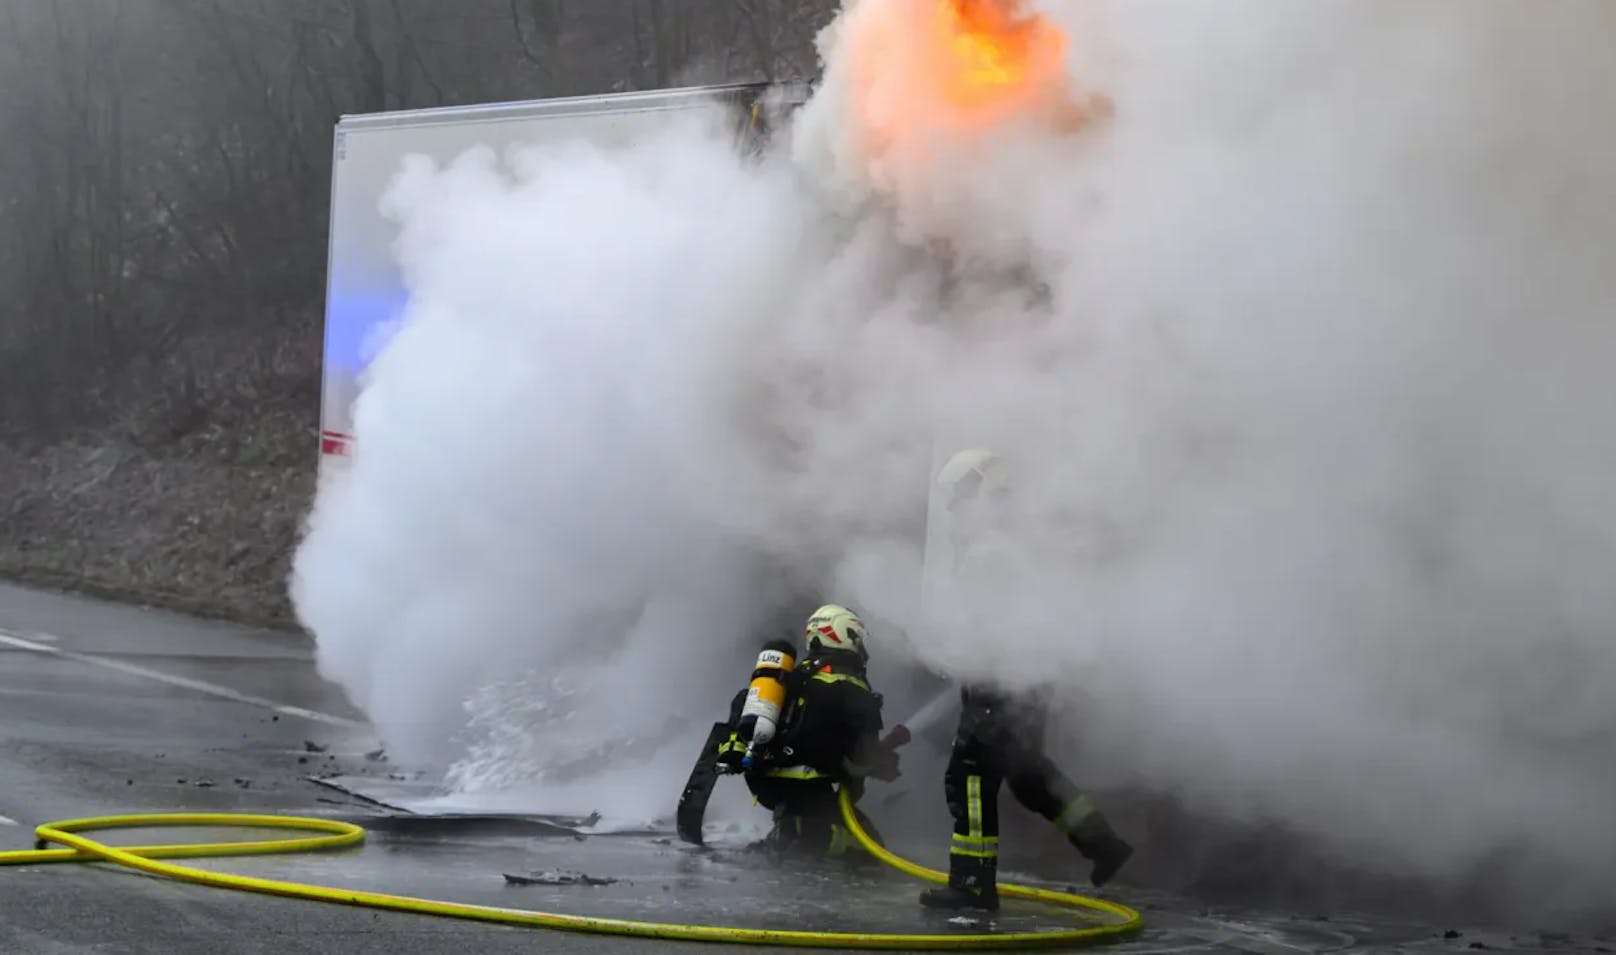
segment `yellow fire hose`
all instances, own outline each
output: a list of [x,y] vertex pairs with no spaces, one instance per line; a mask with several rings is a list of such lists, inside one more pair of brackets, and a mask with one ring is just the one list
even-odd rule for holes
[[[1006,949],[1096,943],[1135,933],[1143,927],[1141,915],[1126,906],[1087,897],[1019,885],[1000,884],[1000,895],[1023,898],[1106,916],[1104,924],[1042,932],[931,934],[819,932],[649,922],[540,912],[407,897],[221,873],[158,861],[162,859],[264,855],[339,849],[363,843],[365,829],[347,822],[305,817],[224,813],[178,813],[95,817],[39,825],[35,831],[39,844],[56,843],[69,848],[0,852],[0,865],[106,861],[159,876],[215,887],[372,908],[566,931],[677,940],[774,946],[865,949]],[[322,835],[245,842],[113,847],[78,833],[126,828],[199,826],[291,830]],[[855,839],[878,860],[916,878],[941,883],[946,876],[893,855],[873,841],[860,826],[845,792],[840,803],[844,821]]]

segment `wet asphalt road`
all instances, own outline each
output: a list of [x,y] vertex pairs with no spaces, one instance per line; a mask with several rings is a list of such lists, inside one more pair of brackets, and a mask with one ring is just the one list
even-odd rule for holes
[[[694,850],[659,833],[582,838],[512,821],[468,823],[402,817],[311,782],[310,774],[384,775],[393,768],[364,756],[380,745],[362,719],[313,669],[311,647],[298,638],[0,585],[0,846],[25,849],[38,822],[88,815],[186,810],[289,813],[354,819],[372,830],[364,848],[325,855],[214,860],[196,865],[225,871],[464,902],[675,922],[734,922],[762,927],[947,932],[948,924],[924,916],[913,903],[918,884],[888,871],[781,873],[738,850]],[[424,953],[735,951],[725,947],[543,932],[251,895],[170,882],[96,865],[0,869],[0,953]],[[1151,926],[1142,937],[1111,950],[1131,952],[1467,951],[1476,942],[1502,950],[1604,951],[1616,942],[1527,939],[1473,932],[1447,940],[1429,926],[1204,909],[1185,900],[1122,888],[1117,897],[1144,910]],[[560,869],[618,880],[607,886],[507,886],[501,874]],[[1053,926],[1059,917],[1017,906],[998,920],[1002,930]]]
[[[0,839],[5,848],[28,848],[33,824],[56,819],[121,812],[223,811],[324,815],[361,820],[368,808],[303,779],[317,768],[362,766],[377,742],[338,691],[315,677],[308,645],[284,634],[263,633],[0,586],[0,635],[164,675],[216,685],[221,693],[0,642]],[[35,953],[432,953],[644,950],[630,941],[557,936],[429,917],[383,913],[190,886],[100,867],[76,866],[0,869],[0,952]],[[457,844],[449,836],[392,839],[382,833],[362,850],[329,856],[217,861],[217,869],[319,881],[345,881],[448,898],[526,904],[505,892],[497,867],[481,861],[475,843]],[[352,726],[288,715],[222,695],[235,692],[354,721]],[[520,855],[532,839],[509,837],[504,842]],[[327,753],[307,753],[305,739],[329,746]]]

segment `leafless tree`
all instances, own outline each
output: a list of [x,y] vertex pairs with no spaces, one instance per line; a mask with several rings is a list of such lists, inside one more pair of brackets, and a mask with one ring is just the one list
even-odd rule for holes
[[0,163],[0,440],[48,441],[110,432],[161,450],[196,437],[278,429],[262,441],[305,456],[317,401],[332,125],[344,113],[724,81],[801,78],[814,69],[813,34],[830,17],[833,0],[591,0],[180,0],[0,0],[0,134],[8,144]]

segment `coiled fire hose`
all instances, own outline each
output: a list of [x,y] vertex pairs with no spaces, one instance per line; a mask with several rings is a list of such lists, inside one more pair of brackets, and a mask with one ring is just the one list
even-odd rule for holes
[[[1021,898],[1075,910],[1101,921],[1097,924],[1035,932],[937,934],[821,932],[651,922],[542,912],[417,898],[215,872],[162,861],[168,859],[227,857],[323,851],[357,846],[366,839],[365,829],[349,822],[308,817],[223,813],[177,813],[105,816],[46,823],[35,828],[38,849],[0,853],[0,867],[69,862],[108,862],[155,875],[213,887],[348,905],[564,931],[662,939],[765,946],[864,949],[986,950],[1079,945],[1113,940],[1139,931],[1144,923],[1138,912],[1116,903],[1044,889],[1000,883],[1000,896]],[[318,835],[241,842],[115,847],[87,837],[82,833],[150,827],[226,827],[293,831]],[[845,791],[840,799],[844,822],[855,839],[879,861],[921,880],[943,883],[947,876],[898,857],[873,841],[860,825]],[[46,849],[53,843],[67,848]]]

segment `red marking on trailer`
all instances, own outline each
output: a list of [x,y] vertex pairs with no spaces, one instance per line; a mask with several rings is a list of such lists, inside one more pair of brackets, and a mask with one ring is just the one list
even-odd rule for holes
[[321,453],[329,455],[352,456],[353,436],[333,431],[321,431]]

